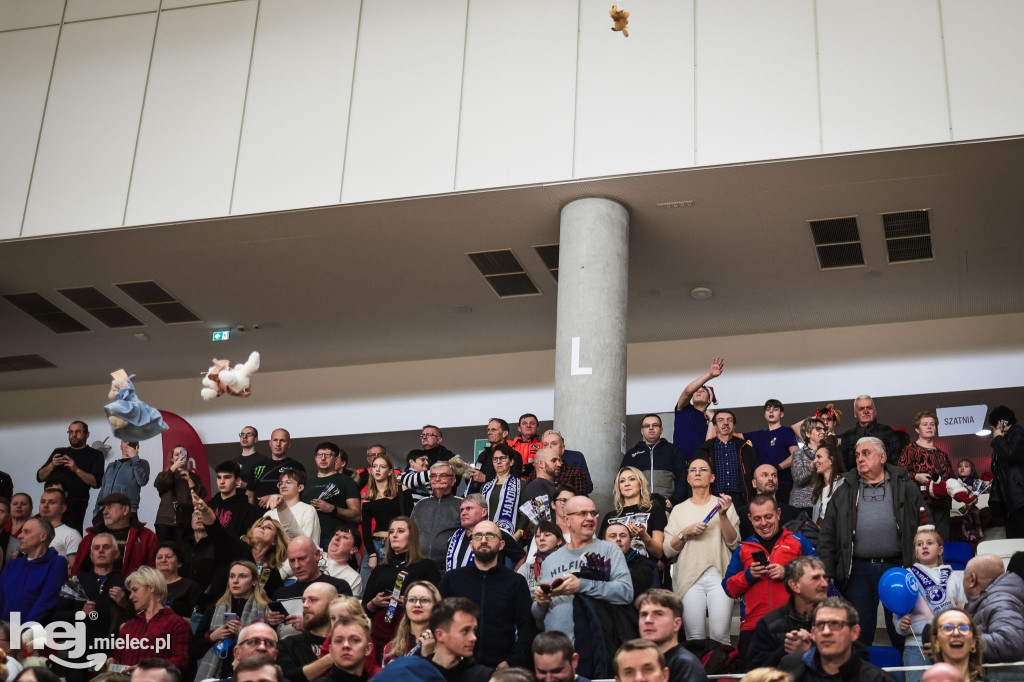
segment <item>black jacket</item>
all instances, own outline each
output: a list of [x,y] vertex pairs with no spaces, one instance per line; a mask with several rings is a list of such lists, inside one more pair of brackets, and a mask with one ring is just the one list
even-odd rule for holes
[[1018,424],[1013,424],[1004,435],[993,438],[991,442],[993,453],[991,464],[994,482],[998,486],[1002,501],[1006,508],[1006,513],[1012,513],[1024,507],[1024,427]]
[[638,596],[653,586],[655,574],[655,568],[647,556],[641,554],[635,550],[631,550],[626,560],[634,590],[634,595]]
[[438,669],[448,682],[488,682],[493,672],[493,669],[478,663],[471,657],[463,660],[451,668],[444,668],[434,662],[432,655],[429,660]]
[[[844,473],[844,484],[837,487],[828,507],[818,540],[817,551],[825,566],[826,575],[833,578],[840,591],[844,588],[852,567],[854,536],[856,525],[856,502],[860,493],[860,480],[857,470]],[[919,524],[919,512],[923,508],[927,523],[931,523],[930,511],[925,504],[919,488],[905,469],[889,464],[884,464],[893,490],[892,501],[899,537],[903,567],[910,566],[914,563],[914,536]]]
[[665,653],[666,664],[669,669],[669,682],[707,682],[707,674],[700,660],[692,653],[681,645],[677,645]]
[[786,634],[796,630],[810,631],[811,615],[802,616],[794,609],[792,597],[788,603],[766,614],[758,623],[747,652],[746,660],[749,668],[764,667],[776,667],[786,654],[784,649]]
[[792,673],[794,682],[896,682],[896,678],[882,669],[870,663],[867,648],[855,641],[850,659],[839,668],[838,675],[828,675],[821,667],[820,657],[816,648],[812,647],[808,652],[797,652],[783,657],[778,668]]
[[855,450],[857,441],[864,437],[877,437],[883,442],[889,462],[895,463],[900,455],[902,448],[899,438],[892,427],[873,421],[863,427],[858,424],[842,434],[840,448],[847,471],[855,469]]
[[298,634],[281,639],[278,644],[278,655],[276,662],[283,670],[284,678],[292,682],[306,682],[307,678],[302,670],[304,666],[314,662],[320,658],[320,651],[325,638],[305,631]]
[[[749,501],[755,495],[752,482],[754,472],[758,465],[757,457],[753,447],[749,442],[734,436],[731,440],[736,446],[739,457],[741,483],[744,489],[745,497],[744,502]],[[706,440],[697,450],[694,459],[700,458],[710,462],[714,471],[718,469],[715,459],[715,439]],[[712,484],[712,494],[717,494],[716,488]],[[734,505],[741,501],[733,500]]]
[[465,597],[477,605],[483,615],[478,622],[477,640],[473,656],[484,665],[495,667],[504,661],[510,666],[532,667],[531,645],[536,632],[536,625],[531,613],[532,601],[529,588],[524,577],[500,564],[486,571],[481,571],[473,561],[467,566],[450,571],[442,577],[439,588],[442,597]]

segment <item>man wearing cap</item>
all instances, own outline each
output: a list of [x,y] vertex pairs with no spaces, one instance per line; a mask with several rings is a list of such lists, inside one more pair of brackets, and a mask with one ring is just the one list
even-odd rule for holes
[[156,534],[143,523],[131,520],[131,500],[123,493],[112,493],[97,502],[102,508],[103,522],[92,527],[81,543],[71,570],[71,575],[77,575],[81,570],[92,571],[90,550],[93,539],[99,534],[108,533],[114,537],[117,542],[120,553],[120,560],[115,563],[115,570],[126,576],[133,572],[142,565],[153,566],[155,552],[158,541]]

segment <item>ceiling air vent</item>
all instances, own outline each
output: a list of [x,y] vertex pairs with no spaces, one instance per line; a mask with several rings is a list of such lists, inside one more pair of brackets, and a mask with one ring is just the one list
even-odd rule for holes
[[0,372],[10,372],[37,369],[52,368],[57,366],[36,353],[31,355],[27,355],[0,357]]
[[524,269],[511,250],[499,250],[501,251],[479,252],[466,254],[484,277],[495,293],[501,298],[535,295],[539,296],[540,292],[526,273]]
[[71,333],[89,331],[89,328],[82,324],[38,293],[5,294],[3,298],[57,334]]
[[59,289],[60,293],[79,306],[110,328],[123,328],[144,326],[142,322],[97,289],[92,287],[83,287],[79,288]]
[[534,248],[544,264],[557,282],[558,279],[559,249],[558,244],[535,246]]
[[201,319],[155,282],[151,281],[137,282],[116,284],[116,286],[160,320],[166,324],[197,322]]
[[825,270],[864,266],[864,260],[856,217],[847,217],[808,221],[812,234],[820,269]]
[[913,210],[882,215],[889,264],[896,263],[928,260],[933,259],[929,215],[927,210]]

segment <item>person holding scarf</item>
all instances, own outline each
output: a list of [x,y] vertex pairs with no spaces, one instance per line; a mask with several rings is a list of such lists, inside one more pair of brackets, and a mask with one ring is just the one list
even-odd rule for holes
[[922,632],[935,616],[951,608],[962,608],[967,602],[961,575],[955,573],[949,565],[942,563],[943,543],[940,535],[934,528],[922,527],[914,537],[916,563],[909,569],[920,585],[920,594],[911,613],[903,616],[893,615],[893,621],[902,636],[907,637],[903,657],[903,666],[915,666],[930,665],[931,661],[923,653]]
[[[240,630],[253,623],[265,620],[268,610],[268,599],[260,586],[258,569],[252,561],[233,561],[229,568],[228,588],[212,608],[208,608],[198,625],[191,647],[192,657],[199,660],[196,680],[230,678],[234,656],[234,647]],[[233,618],[227,619],[227,614],[232,614]]]
[[440,573],[435,563],[421,554],[419,529],[414,521],[405,515],[392,519],[388,528],[383,561],[373,569],[365,586],[363,597],[363,606],[372,621],[371,637],[378,662],[386,644],[393,639],[404,614],[404,599],[401,595],[405,585],[424,580],[436,585],[440,582]]
[[494,446],[491,460],[496,476],[484,484],[481,493],[488,501],[489,517],[500,529],[519,540],[528,522],[526,516],[519,517],[519,501],[521,489],[521,481],[512,475],[512,466],[517,453],[507,444],[501,443]]

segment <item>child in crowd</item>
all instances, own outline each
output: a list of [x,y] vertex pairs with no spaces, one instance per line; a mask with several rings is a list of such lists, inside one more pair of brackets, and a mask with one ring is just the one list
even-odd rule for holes
[[950,566],[942,563],[943,543],[937,531],[930,527],[924,527],[915,534],[915,557],[917,561],[910,570],[918,582],[921,593],[911,613],[900,617],[894,613],[893,619],[901,634],[908,637],[903,656],[903,665],[908,666],[930,665],[931,661],[923,654],[921,633],[936,615],[950,608],[963,606],[967,600],[963,587],[962,576],[954,572]]

